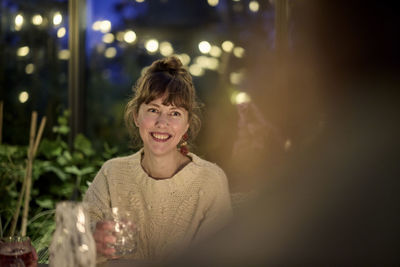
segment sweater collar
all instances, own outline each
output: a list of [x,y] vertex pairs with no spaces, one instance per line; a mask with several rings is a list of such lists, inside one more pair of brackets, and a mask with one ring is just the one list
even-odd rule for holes
[[197,165],[197,166],[201,165],[201,161],[199,157],[193,153],[190,152],[186,155],[191,158],[191,161],[179,170],[172,176],[168,178],[156,178],[149,176],[142,166],[141,163],[142,156],[144,152],[144,148],[142,148],[134,154],[134,160],[136,163],[141,172],[147,177],[153,180],[158,181],[163,181],[172,180],[188,169],[189,169],[192,164]]

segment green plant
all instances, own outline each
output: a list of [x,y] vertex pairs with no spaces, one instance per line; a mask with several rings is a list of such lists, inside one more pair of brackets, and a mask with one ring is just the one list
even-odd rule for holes
[[[56,203],[65,200],[81,200],[82,194],[86,191],[89,184],[104,161],[117,155],[118,148],[105,144],[102,152],[95,151],[90,140],[81,134],[77,135],[73,143],[73,148],[69,147],[66,141],[69,131],[68,122],[69,112],[65,110],[58,120],[58,124],[52,128],[55,138],[51,139],[43,138],[38,150],[36,158],[33,164],[32,173],[33,184],[32,188],[27,233],[39,254],[39,262],[46,262],[48,257],[47,249],[50,243],[55,226],[54,216]],[[0,143],[0,237],[9,234],[11,221],[16,208],[17,202],[26,168],[27,146],[19,146]]]

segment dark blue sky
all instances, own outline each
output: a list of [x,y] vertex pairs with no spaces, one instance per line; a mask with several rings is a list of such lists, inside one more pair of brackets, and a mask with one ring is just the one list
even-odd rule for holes
[[93,23],[98,20],[109,20],[113,26],[119,23],[119,19],[117,15],[114,11],[114,5],[121,0],[92,0],[88,0],[87,3],[87,47],[88,49],[92,48],[95,44],[100,42],[103,35],[99,32],[94,31],[92,28]]

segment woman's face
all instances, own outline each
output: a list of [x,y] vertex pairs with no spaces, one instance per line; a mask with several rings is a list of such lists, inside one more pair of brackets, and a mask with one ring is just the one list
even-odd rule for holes
[[163,98],[158,98],[147,104],[143,103],[139,108],[138,114],[135,117],[135,123],[139,130],[141,138],[143,141],[145,151],[154,155],[164,155],[178,151],[177,150],[177,146],[183,136],[189,128],[188,117],[188,111],[183,108],[170,105],[163,105]]

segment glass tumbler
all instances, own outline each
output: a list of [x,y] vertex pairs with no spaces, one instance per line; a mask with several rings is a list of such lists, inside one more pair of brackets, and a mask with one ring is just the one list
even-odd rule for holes
[[1,238],[0,243],[0,266],[5,267],[37,267],[37,258],[35,250],[31,243],[31,241],[29,237],[12,236],[12,237]]
[[113,247],[116,251],[114,255],[118,257],[134,253],[137,247],[137,232],[138,230],[134,223],[132,213],[114,206],[108,214],[107,214],[105,219],[113,222],[114,226],[112,234],[116,237],[116,242],[113,244],[109,247]]

